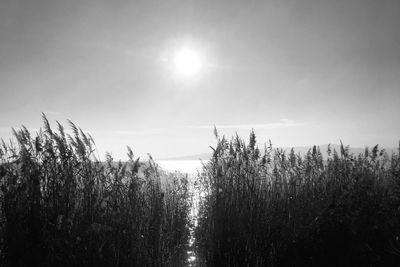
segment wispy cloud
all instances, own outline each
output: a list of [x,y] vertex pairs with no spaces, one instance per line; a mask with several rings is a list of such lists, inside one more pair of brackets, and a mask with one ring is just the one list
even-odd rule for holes
[[[214,125],[191,125],[187,126],[173,126],[166,128],[150,128],[131,130],[118,130],[109,132],[109,133],[123,136],[136,135],[151,135],[164,133],[166,132],[179,130],[180,131],[187,129],[213,129]],[[299,127],[307,124],[303,122],[296,122],[292,120],[286,119],[282,119],[277,122],[271,123],[242,124],[220,125],[215,125],[219,129],[231,129],[235,130],[244,129],[275,129],[293,127]]]
[[[244,124],[221,125],[215,125],[216,127],[218,129],[277,129],[281,128],[296,127],[303,126],[306,124],[303,122],[296,122],[292,120],[286,119],[281,119],[279,122],[269,123]],[[214,125],[204,125],[200,126],[192,126],[189,128],[208,129],[213,129]]]
[[163,132],[170,129],[166,128],[154,128],[152,129],[134,130],[123,130],[113,131],[114,134],[123,135],[146,135],[155,134]]

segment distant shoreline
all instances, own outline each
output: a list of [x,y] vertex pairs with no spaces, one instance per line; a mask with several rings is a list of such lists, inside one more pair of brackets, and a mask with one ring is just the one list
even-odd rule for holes
[[[201,160],[205,161],[209,160],[212,156],[212,152],[205,152],[203,153],[191,155],[156,159],[156,161],[170,161],[191,160]],[[271,147],[274,149],[281,149],[288,153],[293,149],[296,154],[300,153],[302,155],[306,154],[309,150],[313,148],[313,144],[309,146],[283,147]],[[357,154],[363,153],[366,147],[371,149],[375,146],[358,147],[351,147],[350,145],[349,149],[350,153]],[[323,144],[321,145],[315,145],[320,148],[321,153],[325,159],[327,156],[328,144]],[[390,154],[396,152],[399,148],[379,146],[380,149],[384,149]],[[335,149],[338,153],[340,150],[340,144],[330,144],[332,152]]]

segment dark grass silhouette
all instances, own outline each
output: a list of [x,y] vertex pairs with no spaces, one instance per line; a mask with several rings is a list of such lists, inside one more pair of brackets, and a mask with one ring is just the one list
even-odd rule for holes
[[[271,145],[258,148],[253,131],[247,144],[237,136],[229,141],[215,133],[218,140],[212,158],[204,166],[197,180],[201,197],[197,224],[194,229],[196,260],[198,266],[400,266],[400,159],[398,153],[390,155],[376,146],[359,155],[350,154],[348,147],[341,145],[339,152],[328,149],[328,157],[323,159],[318,147],[314,147],[305,156],[272,149]],[[71,134],[66,134],[61,124],[55,132],[43,115],[44,127],[33,137],[25,127],[14,132],[15,143],[1,143],[0,151],[0,266],[185,266],[192,223],[189,218],[192,198],[186,176],[177,173],[169,174],[160,171],[151,158],[145,164],[134,157],[132,150],[128,147],[128,161],[115,163],[109,153],[104,163],[96,160],[93,139],[70,122]]]
[[372,150],[366,149],[363,155],[351,155],[348,148],[341,145],[340,152],[328,150],[328,159],[323,159],[318,147],[313,147],[303,158],[293,152],[287,154],[280,150],[273,150],[270,144],[261,150],[257,147],[255,133],[251,132],[248,145],[238,137],[228,141],[216,133],[217,144],[213,151],[213,158],[205,165],[201,176],[201,191],[206,196],[201,199],[198,226],[195,233],[198,259],[201,266],[400,266],[400,159],[398,154],[389,155],[375,146]]
[[63,126],[58,124],[58,132],[52,130],[46,118],[43,114],[44,128],[34,138],[25,127],[13,133],[17,144],[7,144],[3,141],[0,150],[1,215],[0,227],[1,233],[0,244],[1,266],[181,266],[185,261],[188,238],[188,214],[190,210],[189,195],[186,177],[178,174],[167,176],[159,172],[151,159],[144,165],[134,158],[132,150],[128,148],[128,163],[115,163],[108,153],[106,162],[99,162],[94,156],[94,143],[91,137],[71,123],[72,135],[65,134]]

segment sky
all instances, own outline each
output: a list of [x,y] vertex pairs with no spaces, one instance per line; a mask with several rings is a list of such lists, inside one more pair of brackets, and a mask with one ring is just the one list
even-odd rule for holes
[[[127,145],[131,146],[136,155],[144,157],[149,153],[156,158],[166,158],[208,152],[215,143],[213,128],[215,124],[220,134],[229,137],[237,133],[246,139],[253,128],[261,144],[271,139],[273,146],[299,146],[342,142],[357,147],[377,145],[396,147],[400,137],[400,0],[325,0],[206,1],[188,0],[184,1],[72,0],[0,0],[0,137],[7,139],[11,137],[11,128],[24,125],[35,132],[41,125],[41,112],[45,113],[54,126],[56,120],[67,126],[68,118],[94,137],[100,156],[108,151],[117,159],[125,159]],[[192,74],[178,73],[175,65],[176,55],[183,49],[191,49],[201,66]]]

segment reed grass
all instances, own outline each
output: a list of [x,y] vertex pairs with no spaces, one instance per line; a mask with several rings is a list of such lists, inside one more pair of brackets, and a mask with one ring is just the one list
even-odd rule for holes
[[71,134],[66,134],[63,126],[59,123],[56,131],[51,128],[47,118],[43,115],[43,128],[34,137],[24,126],[19,130],[13,130],[16,141],[8,143],[2,140],[0,151],[0,205],[0,254],[2,266],[182,266],[186,259],[186,248],[189,236],[188,217],[190,210],[189,194],[186,176],[176,174],[168,176],[159,170],[151,157],[146,164],[134,157],[132,150],[128,146],[128,162],[115,162],[109,153],[105,162],[100,162],[95,156],[95,148],[93,139],[70,121]]
[[[400,266],[400,153],[389,154],[376,146],[359,155],[351,154],[348,146],[341,145],[339,151],[328,148],[328,157],[324,159],[319,148],[315,146],[303,155],[272,148],[271,143],[259,147],[253,130],[247,143],[237,136],[229,140],[215,132],[217,142],[210,160],[205,163],[195,182],[198,196],[191,194],[187,175],[163,172],[150,157],[146,162],[138,160],[128,146],[127,162],[115,162],[109,153],[104,162],[98,160],[93,139],[74,124],[69,122],[70,134],[66,133],[63,126],[57,122],[57,130],[52,129],[47,119],[43,114],[43,128],[34,136],[24,127],[14,131],[14,141],[0,143],[0,266],[188,266],[187,253],[197,256],[191,266]],[[199,212],[193,216],[189,213],[194,210]],[[194,237],[194,246],[188,241]]]
[[324,159],[318,147],[314,146],[306,155],[295,154],[293,150],[289,153],[279,149],[273,149],[270,143],[260,149],[257,145],[255,133],[251,132],[248,143],[237,136],[229,141],[215,132],[217,139],[212,158],[205,164],[202,172],[199,176],[201,200],[197,227],[195,232],[197,253],[200,266],[400,266],[400,161],[399,154],[388,155],[385,151],[376,146],[371,149],[366,148],[364,154],[354,155],[349,153],[349,148],[341,144],[339,152],[328,148],[328,158]]

